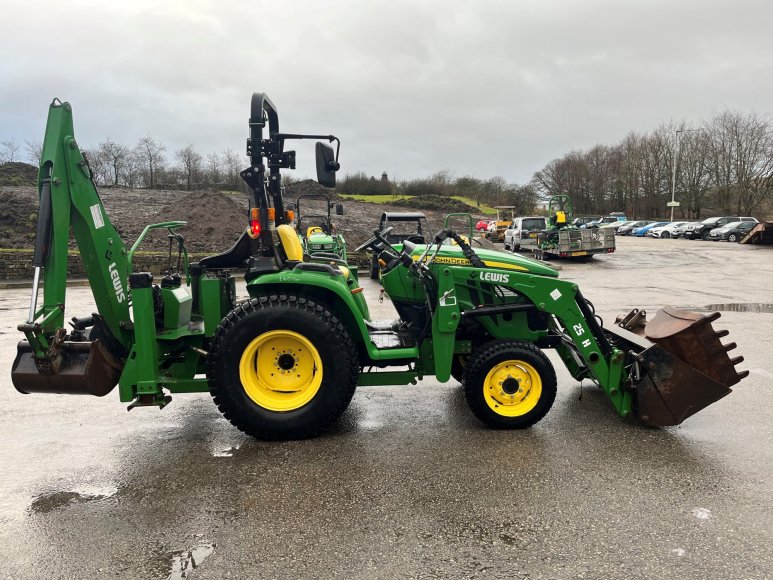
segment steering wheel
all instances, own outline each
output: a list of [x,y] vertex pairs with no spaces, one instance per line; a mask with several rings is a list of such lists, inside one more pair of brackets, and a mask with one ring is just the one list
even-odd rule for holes
[[367,249],[371,249],[375,251],[380,251],[385,247],[390,245],[389,241],[385,238],[393,231],[393,227],[390,226],[381,231],[374,230],[374,236],[356,248],[353,252],[357,253]]

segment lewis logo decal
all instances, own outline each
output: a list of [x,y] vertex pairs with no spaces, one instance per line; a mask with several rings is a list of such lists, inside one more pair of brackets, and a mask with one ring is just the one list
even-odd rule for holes
[[126,298],[120,278],[120,276],[116,269],[116,265],[114,262],[109,265],[109,270],[115,293],[118,303],[122,303]]
[[509,283],[509,274],[505,274],[496,272],[485,271],[481,273],[480,278],[481,281],[486,281],[507,284]]

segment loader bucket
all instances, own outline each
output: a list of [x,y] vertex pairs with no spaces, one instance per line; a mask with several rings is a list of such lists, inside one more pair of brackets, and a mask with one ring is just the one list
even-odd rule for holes
[[21,341],[17,347],[17,355],[12,367],[12,381],[17,391],[26,394],[34,393],[81,394],[104,396],[115,387],[122,371],[122,363],[111,354],[99,339],[94,341],[64,342],[61,349],[61,358],[56,365],[36,362],[31,345],[26,341]]
[[728,335],[727,331],[715,331],[710,324],[721,316],[718,312],[708,315],[666,307],[657,312],[654,318],[645,325],[644,336],[655,344],[641,353],[638,359],[644,374],[636,386],[635,410],[639,419],[646,424],[659,427],[677,425],[685,419],[730,393],[730,387],[748,375],[748,371],[736,372],[735,365],[743,361],[743,357],[730,358],[727,353],[736,347],[736,343],[722,344],[720,338]]

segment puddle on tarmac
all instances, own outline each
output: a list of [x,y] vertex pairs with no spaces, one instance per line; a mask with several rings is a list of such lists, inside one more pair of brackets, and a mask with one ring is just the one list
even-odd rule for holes
[[704,312],[711,312],[715,311],[726,312],[740,312],[763,313],[773,313],[773,304],[759,303],[729,303],[725,304],[712,304],[702,307],[697,308],[696,310]]
[[172,564],[170,573],[166,580],[181,580],[189,577],[190,572],[201,565],[207,557],[209,557],[215,548],[215,544],[206,542],[201,542],[192,548],[181,552],[175,553],[172,558]]
[[30,505],[30,509],[37,513],[47,513],[57,509],[76,504],[97,500],[109,498],[117,493],[117,488],[112,486],[106,487],[91,487],[68,491],[60,491],[42,494],[34,498]]

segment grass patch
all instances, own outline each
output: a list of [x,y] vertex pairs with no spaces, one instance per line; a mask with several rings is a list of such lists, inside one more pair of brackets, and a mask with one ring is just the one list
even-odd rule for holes
[[339,197],[352,200],[371,203],[386,203],[394,201],[411,199],[415,196],[407,195],[393,195],[391,194],[375,195],[347,194],[339,194]]
[[[416,197],[411,195],[390,195],[392,194],[378,195],[346,194],[339,194],[340,198],[363,202],[374,203],[387,203],[400,200],[407,200]],[[487,215],[496,215],[496,209],[490,206],[482,204],[478,208],[475,200],[471,198],[463,196],[451,196],[450,198],[464,203],[477,209],[478,212]]]
[[452,196],[452,200],[453,199],[460,201],[478,209],[482,213],[486,215],[496,215],[496,209],[488,205],[482,204],[478,207],[475,200],[471,198],[463,196]]

